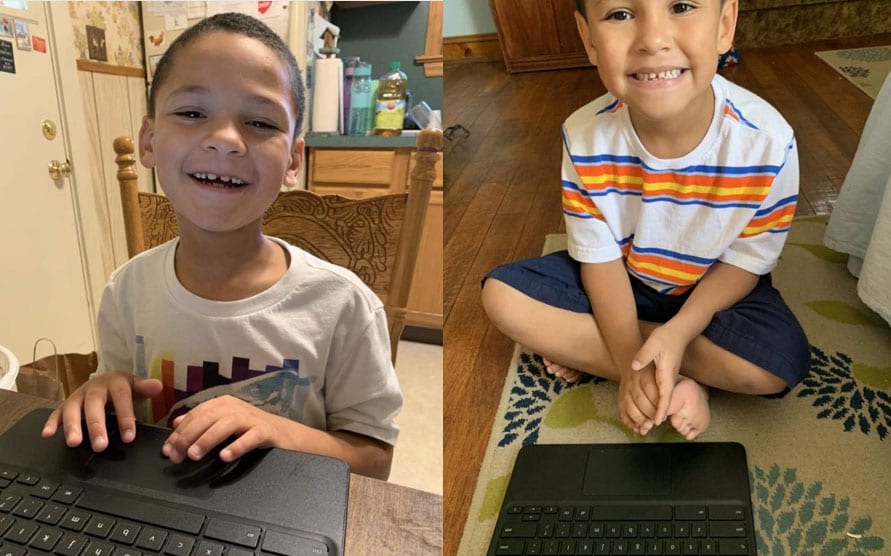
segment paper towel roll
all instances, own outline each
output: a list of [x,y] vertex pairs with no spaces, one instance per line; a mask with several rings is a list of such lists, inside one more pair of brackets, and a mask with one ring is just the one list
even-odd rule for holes
[[313,79],[313,96],[311,130],[315,132],[328,132],[337,133],[340,129],[342,105],[342,75],[343,69],[342,60],[338,58],[325,58],[315,60],[315,69]]

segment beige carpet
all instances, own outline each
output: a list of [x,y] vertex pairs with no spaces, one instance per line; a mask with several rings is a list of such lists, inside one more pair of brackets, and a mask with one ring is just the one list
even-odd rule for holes
[[[809,377],[783,398],[773,399],[714,392],[711,397],[712,423],[700,441],[738,441],[747,448],[759,553],[763,556],[891,555],[891,423],[891,329],[856,297],[855,282],[845,268],[846,257],[823,247],[824,217],[796,218],[773,281],[804,326],[812,346],[812,365]],[[643,438],[628,432],[616,416],[616,384],[590,378],[574,386],[553,379],[544,372],[539,358],[518,346],[505,384],[459,550],[460,555],[480,555],[486,551],[517,451],[526,443],[556,443],[683,441],[667,423]],[[566,236],[548,236],[545,253],[562,248]]]
[[843,50],[822,51],[814,53],[849,81],[871,97],[875,99],[886,77],[891,70],[891,45]]

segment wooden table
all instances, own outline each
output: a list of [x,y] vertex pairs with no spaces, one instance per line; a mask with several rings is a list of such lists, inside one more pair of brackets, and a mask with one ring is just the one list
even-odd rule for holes
[[[346,541],[346,552],[348,556],[389,554],[438,555],[442,554],[442,496],[358,475],[352,474],[350,480]],[[6,430],[31,410],[41,407],[55,407],[55,402],[19,393],[0,390],[0,434]]]

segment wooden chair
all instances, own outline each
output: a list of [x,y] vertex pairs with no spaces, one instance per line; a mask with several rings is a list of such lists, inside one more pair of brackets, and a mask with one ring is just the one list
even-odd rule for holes
[[[304,190],[282,192],[264,215],[263,230],[268,235],[278,237],[319,257],[354,271],[382,300],[387,314],[392,359],[395,364],[398,342],[404,327],[410,285],[418,254],[423,224],[432,186],[436,176],[435,166],[442,148],[442,132],[434,130],[424,130],[418,136],[414,167],[410,173],[408,192],[353,200],[339,195],[320,195]],[[137,184],[136,162],[133,140],[123,135],[114,140],[128,251],[130,257],[175,237],[178,233],[174,211],[166,196],[139,191]]]

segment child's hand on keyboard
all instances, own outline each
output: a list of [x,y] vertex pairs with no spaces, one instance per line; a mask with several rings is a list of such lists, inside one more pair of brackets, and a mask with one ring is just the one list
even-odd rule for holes
[[88,381],[75,391],[58,407],[49,416],[41,434],[44,439],[53,436],[61,424],[65,437],[66,444],[70,447],[79,446],[83,440],[82,421],[85,422],[92,449],[97,452],[105,450],[108,445],[108,433],[106,429],[106,408],[110,405],[115,410],[121,439],[126,443],[132,442],[135,437],[135,421],[133,401],[157,396],[162,391],[162,383],[155,379],[140,379],[129,373],[114,371],[100,374]]
[[197,461],[234,436],[236,439],[219,451],[220,460],[230,462],[257,448],[283,447],[284,439],[280,437],[292,422],[279,416],[267,412],[232,396],[227,395],[205,401],[172,421],[173,430],[162,449],[162,454],[175,463],[180,463],[187,458]]

